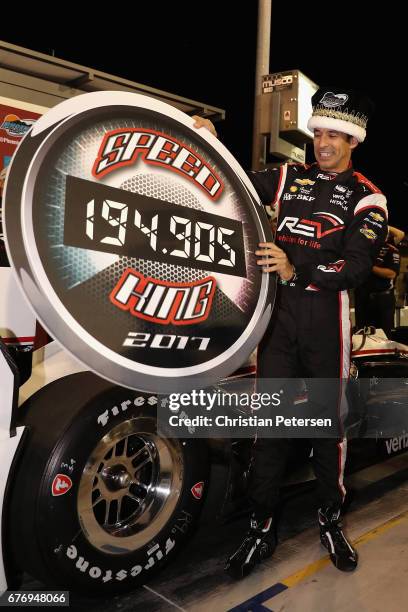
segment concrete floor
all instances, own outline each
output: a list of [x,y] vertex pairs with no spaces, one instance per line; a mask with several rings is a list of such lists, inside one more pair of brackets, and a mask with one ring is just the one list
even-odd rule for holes
[[285,541],[280,547],[279,555],[269,561],[244,583],[235,586],[227,592],[218,592],[212,599],[188,607],[193,612],[208,610],[269,610],[295,612],[342,612],[348,610],[374,612],[378,611],[401,612],[408,609],[408,482],[380,498],[348,514],[345,526],[359,553],[360,566],[355,573],[341,573],[335,569],[317,541],[315,528],[308,529],[298,536]]
[[[359,552],[360,564],[356,572],[350,574],[340,572],[333,567],[318,539],[313,494],[308,489],[286,501],[279,531],[280,544],[273,558],[257,568],[252,575],[240,582],[234,582],[223,573],[224,560],[247,525],[247,520],[242,520],[210,530],[201,528],[173,564],[142,588],[130,594],[108,600],[91,600],[71,594],[71,609],[90,612],[128,612],[132,611],[149,612],[179,610],[191,612],[243,612],[247,611],[260,612],[270,610],[277,612],[338,612],[348,610],[352,612],[401,612],[408,609],[408,452],[364,471],[350,478],[347,484],[355,490],[354,498],[344,521],[345,529]],[[23,588],[42,588],[39,584],[27,578]]]

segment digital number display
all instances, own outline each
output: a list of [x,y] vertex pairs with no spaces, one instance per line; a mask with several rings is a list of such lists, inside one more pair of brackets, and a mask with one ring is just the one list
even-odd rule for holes
[[64,245],[165,262],[169,264],[179,264],[202,270],[223,273],[246,278],[245,253],[242,222],[150,197],[115,188],[67,175],[66,186],[64,232]]

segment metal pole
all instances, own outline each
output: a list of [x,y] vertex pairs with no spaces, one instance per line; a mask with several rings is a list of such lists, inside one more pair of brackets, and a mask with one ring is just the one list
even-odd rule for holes
[[260,162],[263,143],[263,138],[260,133],[260,112],[262,89],[262,76],[270,73],[269,72],[270,42],[271,24],[271,14],[272,0],[258,0],[258,16],[257,39],[256,64],[255,85],[254,110],[253,135],[252,164],[252,169],[256,170],[261,167]]

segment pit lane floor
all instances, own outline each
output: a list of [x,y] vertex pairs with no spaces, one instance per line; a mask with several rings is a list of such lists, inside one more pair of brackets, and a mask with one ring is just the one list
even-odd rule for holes
[[[345,610],[374,612],[378,611],[397,612],[407,609],[408,589],[408,452],[363,471],[349,478],[347,484],[356,492],[344,521],[345,529],[359,551],[360,565],[356,572],[349,574],[340,572],[333,567],[319,542],[313,494],[310,488],[287,499],[279,526],[279,546],[274,556],[243,581],[234,582],[223,573],[224,560],[248,525],[244,518],[228,525],[218,525],[212,529],[202,527],[178,558],[156,578],[140,589],[128,595],[97,601],[71,594],[71,609],[90,612],[136,611],[145,612],[184,610],[189,612],[266,611],[283,612],[339,612]],[[27,577],[22,589],[40,589],[41,585]]]

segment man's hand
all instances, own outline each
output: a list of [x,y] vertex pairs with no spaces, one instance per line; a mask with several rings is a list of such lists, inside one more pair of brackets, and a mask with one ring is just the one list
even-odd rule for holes
[[216,132],[214,124],[208,119],[195,115],[191,116],[193,117],[191,118],[195,120],[195,122],[193,126],[194,128],[199,129],[203,127],[210,131],[210,133],[216,137],[217,137],[217,132]]
[[397,274],[395,271],[389,268],[384,268],[376,266],[373,266],[372,271],[375,275],[381,277],[381,278],[394,279],[396,278]]
[[388,226],[388,230],[390,234],[394,237],[394,241],[396,245],[400,243],[406,234],[401,230],[397,228],[390,226]]
[[264,272],[276,272],[282,280],[287,281],[291,279],[294,273],[294,267],[288,259],[286,253],[275,244],[270,242],[265,243],[259,243],[260,250],[255,251],[255,255],[264,256],[264,259],[257,261],[257,264],[261,266]]

